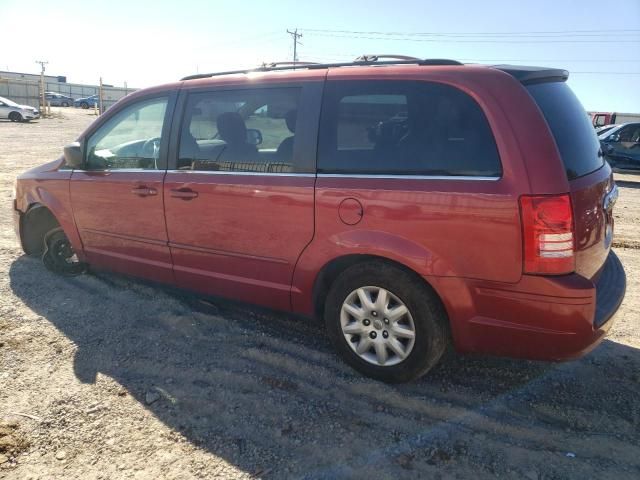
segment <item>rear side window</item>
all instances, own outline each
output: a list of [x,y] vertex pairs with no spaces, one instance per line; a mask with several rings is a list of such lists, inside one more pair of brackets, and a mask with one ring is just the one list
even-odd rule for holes
[[502,171],[495,140],[487,120],[479,105],[467,94],[450,86],[426,82],[393,81],[350,82],[328,82],[324,94],[319,140],[318,169],[321,173],[389,175],[422,175],[500,177]]
[[571,180],[588,174],[602,167],[605,159],[599,154],[600,144],[591,121],[578,99],[565,82],[548,82],[528,85],[527,89],[538,105],[544,116],[551,131],[563,161],[568,179]]

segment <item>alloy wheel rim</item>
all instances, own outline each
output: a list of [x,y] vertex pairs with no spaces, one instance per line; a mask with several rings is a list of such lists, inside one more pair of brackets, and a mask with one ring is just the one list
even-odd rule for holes
[[399,364],[409,356],[415,344],[415,325],[409,309],[399,297],[384,288],[375,286],[365,286],[352,291],[346,298],[343,303],[340,314],[341,329],[347,343],[357,356],[370,364],[387,367]]

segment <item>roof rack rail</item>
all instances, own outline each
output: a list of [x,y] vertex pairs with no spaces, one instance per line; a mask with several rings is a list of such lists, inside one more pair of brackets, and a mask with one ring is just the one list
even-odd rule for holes
[[[454,60],[446,59],[421,59],[413,57],[407,57],[396,55],[364,55],[351,62],[327,63],[301,62],[277,62],[273,64],[264,64],[258,68],[190,75],[180,79],[182,81],[236,74],[242,74],[299,69],[318,69],[343,67],[364,66],[401,65],[409,65],[432,66],[444,65],[459,66],[463,65],[462,63]],[[401,58],[397,60],[387,60],[379,61],[380,58],[390,58]]]
[[263,62],[260,68],[272,68],[284,66],[290,66],[293,70],[297,67],[304,67],[310,65],[318,65],[318,62],[296,61],[295,62],[291,61],[285,61],[281,62]]
[[376,62],[381,59],[392,59],[408,61],[409,60],[418,61],[423,60],[416,57],[403,55],[399,55],[385,54],[381,55],[375,54],[367,54],[357,57],[353,62]]

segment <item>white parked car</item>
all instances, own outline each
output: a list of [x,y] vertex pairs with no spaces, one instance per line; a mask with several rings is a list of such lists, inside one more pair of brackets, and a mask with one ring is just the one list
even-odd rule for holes
[[38,109],[27,105],[20,105],[10,100],[0,96],[0,119],[8,119],[15,122],[27,121],[41,117]]

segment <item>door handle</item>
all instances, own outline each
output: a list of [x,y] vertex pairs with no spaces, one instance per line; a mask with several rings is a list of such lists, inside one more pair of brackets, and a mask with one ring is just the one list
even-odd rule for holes
[[150,188],[145,186],[137,186],[130,191],[134,194],[142,197],[149,196],[157,195],[158,191],[154,188]]
[[198,197],[198,192],[192,190],[187,188],[182,188],[180,189],[174,189],[170,190],[170,193],[171,197],[178,198],[185,200],[190,200],[194,198]]

